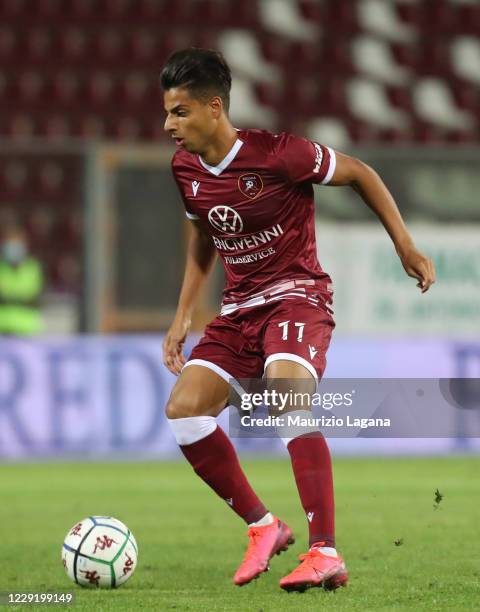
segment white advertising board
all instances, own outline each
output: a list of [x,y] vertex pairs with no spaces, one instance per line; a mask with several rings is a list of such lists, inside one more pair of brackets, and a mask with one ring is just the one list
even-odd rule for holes
[[[176,378],[162,364],[162,337],[123,337],[85,337],[70,339],[2,340],[0,344],[0,460],[34,460],[52,458],[80,460],[162,458],[180,455],[164,414],[165,406]],[[413,378],[480,377],[480,344],[445,341],[362,340],[334,338],[328,357],[326,375],[330,378]],[[333,452],[346,453],[444,452],[455,449],[455,439],[432,440],[330,439]],[[240,450],[286,454],[282,441],[271,439],[234,440]],[[186,347],[187,354],[199,337],[190,337]],[[219,421],[228,432],[227,410]],[[476,441],[468,440],[469,447]]]
[[317,221],[316,229],[319,261],[332,278],[334,290],[334,308],[338,335],[391,336],[436,336],[461,337],[480,340],[480,228],[474,225],[412,225],[410,229],[418,248],[434,260],[437,274],[436,284],[423,296],[416,286],[416,281],[406,275],[388,235],[380,224],[326,224]]

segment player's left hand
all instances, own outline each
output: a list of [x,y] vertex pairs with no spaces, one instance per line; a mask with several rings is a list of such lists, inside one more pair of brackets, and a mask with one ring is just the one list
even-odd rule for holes
[[410,246],[407,250],[399,252],[399,256],[406,273],[410,276],[418,280],[417,287],[421,288],[421,293],[425,293],[435,281],[436,278],[434,265],[431,259],[424,255],[413,246]]

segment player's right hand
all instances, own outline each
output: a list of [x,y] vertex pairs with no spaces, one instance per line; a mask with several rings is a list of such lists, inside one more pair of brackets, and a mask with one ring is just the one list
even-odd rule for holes
[[191,325],[191,319],[187,317],[177,315],[165,337],[163,344],[163,363],[172,373],[178,376],[186,361],[183,352],[183,346]]

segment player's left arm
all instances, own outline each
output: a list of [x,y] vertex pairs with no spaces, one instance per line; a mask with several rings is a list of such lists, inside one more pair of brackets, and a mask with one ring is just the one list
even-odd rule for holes
[[435,271],[433,262],[416,248],[402,218],[399,210],[392,195],[380,177],[370,166],[355,158],[336,152],[336,164],[334,173],[328,184],[332,186],[350,186],[360,195],[363,200],[378,217],[393,241],[397,253],[407,274],[419,281],[417,285],[424,294],[435,281]]

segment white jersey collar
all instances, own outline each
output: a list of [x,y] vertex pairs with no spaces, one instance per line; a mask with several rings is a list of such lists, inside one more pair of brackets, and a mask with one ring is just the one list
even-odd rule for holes
[[243,146],[244,142],[238,138],[234,144],[229,152],[223,160],[216,166],[210,166],[198,155],[199,161],[204,168],[216,176],[219,176],[230,164],[233,161],[241,147]]

